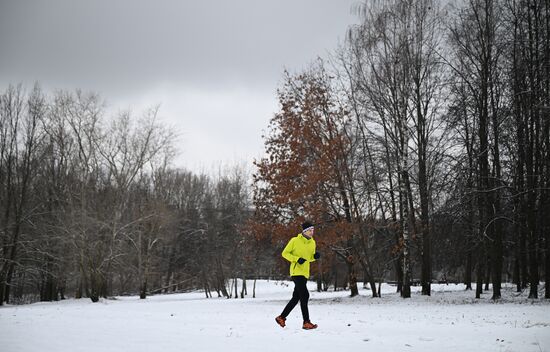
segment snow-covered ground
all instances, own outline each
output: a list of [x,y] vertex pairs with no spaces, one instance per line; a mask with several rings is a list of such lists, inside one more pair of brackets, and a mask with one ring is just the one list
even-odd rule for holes
[[[423,351],[474,351],[478,352],[493,351],[550,351],[550,302],[543,300],[528,300],[524,294],[516,295],[511,288],[505,289],[501,302],[492,302],[490,292],[485,293],[482,299],[475,300],[473,291],[465,292],[463,285],[434,285],[432,297],[421,296],[414,287],[412,299],[402,300],[395,292],[395,287],[384,285],[382,298],[372,299],[369,291],[362,289],[359,297],[349,298],[347,291],[317,293],[313,282],[308,283],[311,294],[310,308],[311,320],[319,325],[318,330],[306,331],[301,329],[301,313],[298,305],[288,318],[286,328],[282,329],[274,321],[290,297],[293,289],[293,283],[276,281],[257,281],[256,299],[206,299],[202,293],[160,295],[141,300],[137,297],[119,297],[115,300],[103,300],[95,304],[86,299],[18,306],[0,307],[0,351],[5,352],[66,351],[70,352],[145,351],[258,351],[329,352],[340,351]],[[249,281],[249,297],[252,286]]]

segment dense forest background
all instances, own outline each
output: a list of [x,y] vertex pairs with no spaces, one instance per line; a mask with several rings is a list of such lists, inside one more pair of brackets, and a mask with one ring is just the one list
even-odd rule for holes
[[154,293],[202,289],[207,296],[243,297],[248,292],[245,279],[286,278],[288,267],[279,254],[286,242],[300,230],[299,225],[306,218],[316,223],[316,241],[323,258],[313,267],[319,290],[345,288],[357,295],[357,281],[363,281],[377,298],[379,282],[394,282],[403,297],[410,297],[410,285],[421,284],[423,294],[430,295],[432,281],[464,282],[478,299],[485,289],[499,300],[503,281],[514,283],[518,291],[529,290],[530,298],[550,297],[550,237],[550,0],[468,0],[458,5],[429,0],[379,0],[357,5],[358,24],[348,28],[345,40],[327,57],[318,59],[302,72],[285,72],[278,93],[279,107],[265,134],[265,157],[255,161],[253,171],[244,166],[221,167],[216,174],[199,174],[174,167],[172,159],[177,149],[177,135],[159,120],[156,106],[137,116],[127,111],[109,115],[101,97],[93,93],[60,91],[44,92],[38,84],[31,88],[12,84],[0,94],[0,304],[88,297],[95,302],[101,297],[139,293],[142,298]]

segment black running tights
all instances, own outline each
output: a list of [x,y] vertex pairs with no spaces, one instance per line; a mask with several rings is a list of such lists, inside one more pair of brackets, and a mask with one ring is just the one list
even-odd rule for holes
[[284,309],[281,315],[282,317],[286,318],[297,304],[299,301],[300,303],[301,309],[304,322],[309,320],[308,302],[309,298],[309,293],[307,289],[307,279],[303,276],[292,276],[291,278],[295,285],[292,298],[288,303]]

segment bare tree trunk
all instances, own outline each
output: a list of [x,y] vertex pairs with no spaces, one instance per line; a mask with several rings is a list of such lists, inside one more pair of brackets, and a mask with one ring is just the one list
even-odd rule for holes
[[352,255],[351,255],[347,257],[346,263],[348,267],[349,276],[350,296],[354,297],[360,294],[359,293],[357,285],[357,278],[354,265],[355,260],[354,259]]
[[171,285],[170,285],[172,281],[173,275],[174,266],[175,254],[175,249],[171,248],[170,254],[168,262],[168,266],[165,281],[165,288],[164,293],[167,293]]
[[465,280],[466,290],[472,290],[472,252],[469,248],[467,251],[466,257]]
[[376,283],[373,276],[368,268],[370,267],[370,263],[366,259],[360,258],[360,263],[363,268],[363,270],[365,275],[365,279],[364,286],[368,283],[371,289],[373,298],[379,297],[379,295],[377,292]]
[[[503,235],[501,207],[501,192],[500,190],[502,177],[500,157],[500,122],[499,118],[500,112],[499,102],[501,98],[499,90],[501,88],[496,86],[494,79],[489,80],[490,103],[492,114],[493,140],[493,166],[495,176],[489,184],[494,190],[494,197],[492,197],[492,232],[493,236],[492,241],[492,257],[491,255],[493,292],[492,300],[501,299],[501,287],[503,259]],[[493,72],[495,68],[491,68],[490,75],[493,78],[497,73]],[[488,60],[492,61],[491,50]]]
[[[403,201],[402,205],[403,217],[401,221],[402,225],[403,257],[403,285],[401,295],[404,298],[411,298],[411,276],[410,253],[410,244],[409,223],[408,196],[405,185],[405,181],[402,180],[401,185],[401,192],[403,195]],[[403,156],[403,161],[402,172],[403,174],[402,179],[406,177],[406,171],[408,167],[407,165],[406,156]]]
[[140,286],[140,299],[145,299],[147,296],[147,278],[144,278]]
[[322,280],[323,282],[322,266],[320,260],[317,260],[318,271],[317,280],[316,279],[317,285],[317,292],[322,292]]
[[477,256],[478,260],[477,259],[476,274],[476,299],[480,299],[483,292],[483,285],[484,267],[486,262],[485,257],[485,252],[482,244],[478,244]]
[[545,299],[550,299],[550,232],[548,229],[546,232],[546,239],[545,237],[546,245],[546,253],[545,258],[546,256],[545,275]]
[[363,256],[359,256],[359,260],[364,272],[365,276],[365,280],[367,280],[371,288],[373,298],[379,297],[379,294],[377,293],[375,280],[372,274],[370,262],[368,256],[367,250],[367,246],[364,239],[365,235],[361,232],[360,239],[361,247],[363,250]]
[[241,293],[240,295],[241,297],[242,300],[246,294],[247,295],[246,278],[246,276],[243,276],[243,279]]
[[487,292],[490,288],[491,276],[492,269],[492,265],[489,254],[486,258],[484,258],[486,264],[485,265],[486,270],[485,275],[485,281],[484,279],[485,285],[485,289]]
[[100,293],[100,281],[99,274],[95,272],[95,271],[93,268],[90,274],[90,291],[89,296],[92,301],[92,302],[96,303],[99,301]]
[[[343,250],[333,249],[338,256],[343,259],[346,264],[348,271],[348,281],[350,289],[350,296],[353,297],[358,295],[359,293],[357,285],[357,279],[355,271],[355,259],[348,249]],[[335,278],[335,292],[337,287],[336,276]]]
[[221,261],[218,257],[216,260],[217,273],[216,277],[217,275],[218,284],[221,290],[224,297],[229,298],[230,298],[230,294],[227,292],[226,285],[226,280],[225,275]]
[[203,286],[206,298],[211,298],[211,294],[209,285],[208,280],[204,271],[201,272],[202,286]]
[[[550,4],[547,0],[545,3],[545,12],[543,16],[545,28],[544,55],[545,59],[542,77],[544,77],[544,93],[546,97],[550,96]],[[550,214],[550,192],[547,190],[550,189],[550,120],[548,117],[548,112],[547,110],[544,130],[546,149],[546,154],[544,157],[546,161],[545,165],[546,169],[546,190],[543,191],[543,199],[545,199],[546,207],[545,215]],[[545,228],[546,256],[545,279],[545,298],[550,300],[550,221],[547,215],[545,217]]]

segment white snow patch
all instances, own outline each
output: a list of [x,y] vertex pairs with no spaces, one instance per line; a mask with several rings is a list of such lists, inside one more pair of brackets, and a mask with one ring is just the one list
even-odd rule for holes
[[[349,298],[349,291],[327,292],[315,292],[315,282],[309,282],[311,320],[320,325],[317,330],[307,331],[301,330],[301,313],[298,305],[287,319],[287,328],[281,329],[274,321],[292,294],[293,286],[292,282],[270,281],[257,281],[256,299],[206,299],[203,292],[160,295],[141,300],[137,297],[118,297],[114,300],[102,300],[95,304],[86,299],[18,306],[5,306],[0,309],[0,344],[2,352],[33,352],[43,350],[60,352],[157,351],[167,352],[176,351],[312,351],[319,352],[340,350],[409,351],[477,351],[550,351],[550,302],[544,299],[528,300],[525,293],[516,295],[512,287],[505,287],[502,300],[493,303],[490,290],[477,301],[472,291],[464,291],[464,285],[434,285],[431,297],[421,296],[418,288],[414,286],[412,298],[404,300],[395,293],[395,286],[382,285],[382,298],[371,299],[369,290],[361,289],[359,297]],[[253,286],[249,283],[249,298]]]

